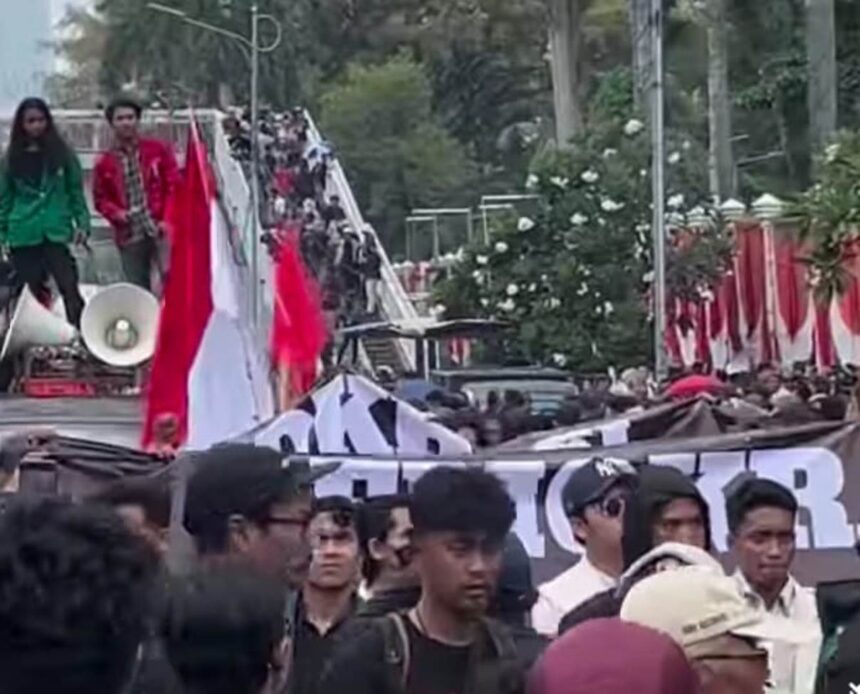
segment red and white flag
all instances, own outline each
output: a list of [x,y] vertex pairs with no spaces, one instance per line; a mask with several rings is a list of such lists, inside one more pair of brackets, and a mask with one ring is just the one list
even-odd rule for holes
[[183,179],[171,207],[172,248],[170,266],[164,293],[157,343],[148,386],[142,444],[147,449],[168,447],[162,439],[165,431],[170,432],[172,446],[202,449],[245,432],[272,415],[271,397],[265,398],[268,388],[256,358],[253,333],[242,320],[237,276],[230,245],[229,229],[217,202],[215,186],[205,147],[196,124],[191,122]]

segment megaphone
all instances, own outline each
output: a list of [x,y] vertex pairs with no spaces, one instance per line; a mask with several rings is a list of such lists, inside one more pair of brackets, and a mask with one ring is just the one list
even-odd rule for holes
[[70,344],[77,338],[77,330],[64,319],[55,315],[35,298],[26,285],[20,295],[0,352],[0,362],[30,346],[58,346]]
[[93,296],[86,305],[81,318],[81,335],[89,351],[98,359],[112,366],[125,367],[135,366],[148,360],[154,354],[159,314],[159,302],[152,294],[134,285],[121,283],[106,287]]

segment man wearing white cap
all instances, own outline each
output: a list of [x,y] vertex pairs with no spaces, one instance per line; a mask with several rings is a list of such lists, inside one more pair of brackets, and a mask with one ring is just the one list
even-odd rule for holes
[[[733,580],[705,567],[693,566],[656,574],[637,583],[625,597],[620,614],[621,619],[646,626],[669,635],[681,646],[698,675],[702,694],[763,694],[770,680],[769,654],[776,645],[804,642],[809,636],[751,608],[737,589]],[[770,692],[781,691],[773,687]]]

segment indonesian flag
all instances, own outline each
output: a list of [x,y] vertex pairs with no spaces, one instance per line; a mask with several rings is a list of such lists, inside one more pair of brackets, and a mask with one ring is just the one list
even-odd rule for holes
[[254,358],[254,342],[250,330],[241,320],[238,282],[230,244],[230,232],[216,199],[215,184],[197,125],[191,122],[184,175],[171,206],[170,223],[173,233],[170,267],[164,293],[157,343],[148,386],[142,444],[145,449],[179,448],[203,449],[247,431],[272,414],[272,405],[259,395],[265,391]]

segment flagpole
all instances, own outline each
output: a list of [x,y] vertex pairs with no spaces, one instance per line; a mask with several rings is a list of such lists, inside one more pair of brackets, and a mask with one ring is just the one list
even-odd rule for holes
[[666,376],[668,370],[665,346],[666,310],[665,237],[665,159],[663,33],[662,0],[651,0],[652,95],[651,122],[652,146],[652,190],[653,220],[652,224],[654,264],[653,299],[655,370],[658,380]]

